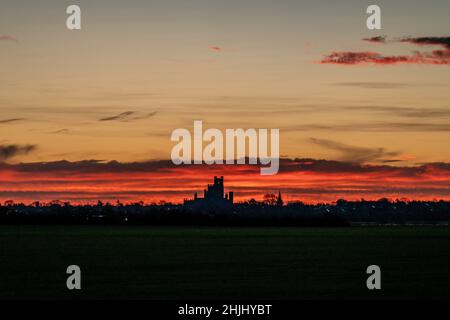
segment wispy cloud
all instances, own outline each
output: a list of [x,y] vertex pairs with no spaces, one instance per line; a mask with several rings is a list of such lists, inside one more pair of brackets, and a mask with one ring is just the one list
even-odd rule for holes
[[450,132],[450,124],[442,123],[433,123],[411,122],[384,122],[366,123],[356,122],[358,123],[320,124],[311,124],[288,126],[279,129],[285,132],[318,131],[332,131],[336,132],[340,131],[345,132]]
[[415,45],[426,46],[441,46],[446,49],[450,49],[450,37],[432,37],[434,36],[426,37],[410,37],[410,36],[395,38],[389,38],[385,35],[381,36],[377,36],[361,39],[364,41],[375,43],[410,43]]
[[63,129],[55,130],[47,133],[54,134],[66,134],[70,132],[70,130],[65,128]]
[[339,152],[340,156],[338,160],[346,162],[364,163],[378,161],[384,162],[387,161],[392,161],[391,157],[397,157],[401,153],[393,151],[388,151],[384,148],[370,148],[364,147],[354,146],[331,140],[324,139],[310,138],[309,140],[310,142],[325,148]]
[[[415,118],[428,119],[441,120],[446,117],[450,117],[450,108],[446,108],[430,107],[427,108],[423,107],[405,107],[383,106],[349,106],[344,109],[353,112],[358,111],[362,112],[375,113],[383,113],[388,114],[392,116],[397,116],[407,118]],[[404,123],[405,127],[412,127],[417,123]],[[398,127],[400,125],[398,123],[394,126]],[[426,122],[422,124],[427,125]],[[439,128],[443,128],[440,125]]]
[[116,115],[99,119],[99,121],[114,121],[127,122],[137,120],[146,119],[154,116],[158,113],[155,111],[150,113],[144,114],[138,114],[137,112],[133,111],[127,111]]
[[345,82],[341,83],[336,83],[332,85],[341,86],[356,87],[368,89],[396,89],[411,86],[410,84],[403,83],[381,82]]
[[422,46],[429,45],[435,45],[442,46],[447,49],[450,50],[450,37],[403,37],[396,41],[411,43],[417,45],[424,45]]
[[19,43],[18,39],[12,36],[8,35],[0,35],[0,41],[5,41],[14,42],[18,44]]
[[353,65],[367,64],[382,65],[409,64],[421,64],[444,65],[450,65],[450,51],[437,50],[436,51],[425,53],[416,52],[410,55],[403,55],[387,56],[374,52],[334,52],[326,56],[320,63],[324,64]]
[[[423,46],[437,45],[443,47],[443,50],[434,50],[430,52],[421,52],[417,51],[407,55],[384,55],[376,52],[366,51],[359,52],[347,51],[336,51],[329,54],[324,57],[320,63],[324,64],[351,65],[371,64],[376,65],[416,64],[446,65],[450,65],[450,37],[405,37],[393,40],[390,42],[405,42]],[[388,41],[385,36],[379,36],[375,37],[362,39],[365,41],[380,43],[387,43]]]
[[132,111],[127,111],[114,116],[107,117],[99,119],[99,121],[124,121],[129,120],[129,117],[134,114],[136,113]]
[[0,124],[5,124],[17,122],[25,120],[26,119],[18,118],[12,118],[10,119],[6,119],[0,120]]
[[385,36],[377,36],[368,38],[364,38],[363,40],[368,42],[379,43],[386,43],[387,36],[383,35]]

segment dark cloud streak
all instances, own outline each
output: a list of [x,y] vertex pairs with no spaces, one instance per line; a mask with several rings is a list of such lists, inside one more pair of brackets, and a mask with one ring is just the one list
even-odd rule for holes
[[400,83],[379,82],[345,82],[341,83],[336,83],[332,85],[340,86],[355,87],[367,89],[396,89],[411,86],[410,84]]
[[[376,52],[364,51],[360,52],[344,51],[340,52],[336,51],[329,54],[324,57],[320,63],[324,64],[351,65],[369,64],[380,65],[413,64],[449,65],[450,65],[450,37],[404,37],[391,42],[406,42],[421,46],[430,45],[435,45],[442,46],[444,50],[435,50],[431,52],[420,52],[416,51],[409,55],[384,55]],[[375,37],[362,39],[366,41],[377,43],[387,43],[387,40],[385,36],[379,36]]]
[[331,140],[323,139],[311,138],[308,140],[312,143],[331,150],[338,151],[341,155],[338,160],[345,162],[356,163],[364,163],[378,161],[392,161],[391,157],[395,157],[401,154],[398,152],[390,151],[386,151],[385,148],[372,148],[353,146],[349,145],[339,142]]
[[[95,173],[106,173],[110,174],[119,173],[166,173],[179,170],[195,171],[196,169],[205,174],[209,170],[214,171],[219,169],[224,170],[237,168],[241,174],[259,174],[259,166],[251,165],[237,165],[233,166],[215,165],[186,165],[182,167],[176,166],[169,160],[158,160],[139,162],[126,162],[94,160],[95,159],[72,162],[68,161],[40,162],[12,164],[0,163],[0,170],[9,170],[26,173],[57,173],[57,172],[86,174]],[[280,158],[280,173],[297,172],[338,173],[344,174],[357,173],[386,173],[392,176],[396,175],[409,177],[422,174],[429,170],[445,172],[450,175],[450,163],[427,163],[409,167],[382,165],[369,165],[352,161],[325,160],[306,158]],[[336,149],[341,149],[347,152],[347,157],[352,153],[361,154],[363,148],[355,147],[333,142]],[[372,152],[371,158],[375,158],[380,154],[389,156],[399,154],[396,152],[387,152],[383,148],[381,152],[371,148]]]
[[155,111],[147,114],[141,115],[136,115],[138,114],[134,111],[127,111],[117,115],[109,117],[107,117],[99,119],[99,121],[105,122],[106,121],[113,121],[128,122],[136,120],[140,120],[149,118],[154,116],[158,113]]
[[377,36],[369,38],[364,38],[363,40],[368,42],[379,43],[386,43],[387,36],[385,35],[381,36]]
[[288,126],[279,129],[282,131],[288,132],[305,131],[335,131],[352,132],[350,131],[359,132],[450,132],[450,124],[444,123],[399,122],[390,122],[364,123],[359,122],[357,123],[331,124],[308,124],[302,125]]
[[450,37],[404,37],[397,41],[401,42],[405,42],[414,44],[419,45],[435,45],[442,46],[448,50],[450,50]]
[[17,122],[23,121],[26,119],[18,118],[11,118],[13,119],[8,119],[0,120],[0,124],[7,124]]
[[0,162],[2,162],[19,155],[24,155],[28,154],[36,149],[36,145],[0,145]]

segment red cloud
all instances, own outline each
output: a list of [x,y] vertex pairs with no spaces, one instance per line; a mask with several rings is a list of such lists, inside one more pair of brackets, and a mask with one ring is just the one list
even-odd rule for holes
[[[444,65],[450,65],[450,37],[407,37],[391,41],[392,42],[406,42],[421,46],[430,45],[435,45],[442,46],[443,50],[435,50],[431,52],[421,52],[417,51],[409,55],[395,55],[389,56],[374,52],[334,52],[324,57],[320,63],[325,64],[352,65],[363,64],[385,65],[406,64],[421,64]],[[365,41],[376,43],[387,43],[387,36],[377,36],[375,37],[362,39]]]
[[408,167],[364,165],[344,162],[308,159],[280,159],[280,173],[274,176],[260,176],[259,166],[245,165],[197,165],[175,166],[169,161],[156,161],[128,163],[90,161],[72,162],[62,161],[58,162],[10,164],[0,164],[0,201],[12,200],[30,203],[37,200],[47,202],[55,199],[77,203],[94,203],[98,200],[113,202],[118,199],[125,202],[145,201],[147,203],[161,200],[180,202],[185,198],[192,196],[194,192],[201,192],[213,175],[225,176],[227,189],[236,191],[236,200],[261,199],[264,194],[281,190],[289,201],[300,200],[312,203],[334,201],[340,198],[351,200],[357,200],[361,198],[374,199],[385,197],[393,199],[405,197],[410,199],[425,200],[441,199],[450,200],[450,164],[438,163]]

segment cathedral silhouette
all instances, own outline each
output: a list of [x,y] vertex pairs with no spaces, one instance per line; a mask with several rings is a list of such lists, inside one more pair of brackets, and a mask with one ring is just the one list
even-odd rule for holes
[[205,209],[219,209],[221,210],[230,209],[233,207],[234,197],[234,192],[231,191],[227,193],[224,192],[224,176],[219,177],[215,176],[214,179],[214,184],[208,184],[207,189],[204,189],[203,197],[199,197],[197,193],[194,194],[194,199],[184,199],[184,206],[188,209],[196,210]]

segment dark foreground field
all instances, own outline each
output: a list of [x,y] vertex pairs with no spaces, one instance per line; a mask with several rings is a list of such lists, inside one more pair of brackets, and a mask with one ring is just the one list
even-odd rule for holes
[[[281,228],[231,228],[83,226],[0,226],[0,298],[47,298],[192,299],[198,298],[217,299],[347,299],[352,298],[361,299],[383,298],[450,299],[450,227],[358,227],[337,229]],[[66,267],[73,263],[82,268],[82,290],[77,292],[66,290]],[[375,292],[366,290],[366,266],[378,264],[382,270],[382,290]]]

